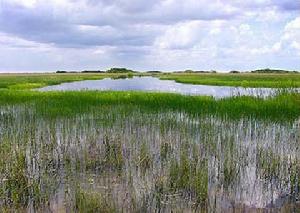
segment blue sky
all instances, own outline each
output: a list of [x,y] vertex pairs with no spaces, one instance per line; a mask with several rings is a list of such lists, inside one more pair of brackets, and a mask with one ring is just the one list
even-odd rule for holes
[[300,1],[296,0],[191,0],[56,0],[0,0],[0,72],[25,71],[85,70],[104,70],[110,67],[126,67],[138,70],[182,70],[186,69],[203,70],[248,70],[260,68],[280,68],[294,70],[300,70]]

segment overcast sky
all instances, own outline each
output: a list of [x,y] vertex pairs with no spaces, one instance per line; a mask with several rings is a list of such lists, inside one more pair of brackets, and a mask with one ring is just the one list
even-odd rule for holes
[[104,70],[110,67],[126,67],[138,70],[181,70],[185,69],[204,70],[247,70],[259,68],[281,68],[293,70],[300,70],[300,0],[153,0],[0,0],[0,72],[15,71],[40,71],[100,69]]

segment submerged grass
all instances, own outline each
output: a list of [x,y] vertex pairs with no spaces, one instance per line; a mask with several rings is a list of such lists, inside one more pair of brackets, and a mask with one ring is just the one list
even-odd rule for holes
[[[279,192],[295,200],[299,198],[299,121],[283,124],[260,121],[254,118],[241,118],[236,120],[222,119],[215,116],[196,116],[192,110],[190,115],[183,110],[185,105],[173,108],[172,98],[179,100],[189,106],[187,97],[178,95],[170,97],[166,94],[153,94],[154,98],[161,97],[156,104],[163,103],[155,108],[151,94],[130,93],[134,98],[123,99],[127,93],[100,93],[96,92],[78,93],[47,93],[33,92],[28,100],[21,98],[17,104],[13,100],[11,105],[0,105],[0,211],[21,209],[34,210],[40,209],[44,212],[58,212],[60,206],[71,212],[113,212],[120,209],[130,212],[180,212],[184,211],[197,212],[207,212],[221,209],[224,202],[243,203],[243,199],[253,201],[250,195],[256,192],[249,185],[255,177],[248,170],[255,167],[258,175],[257,184],[273,184],[258,196],[263,196],[265,206],[273,202],[274,198],[268,198],[269,193]],[[218,104],[217,100],[202,97],[198,101],[214,101],[213,104]],[[61,110],[52,114],[51,108],[55,105]],[[80,106],[81,110],[73,110],[72,105]],[[247,197],[237,198],[237,196],[245,192]],[[68,107],[72,109],[66,114],[62,114]],[[113,101],[111,96],[119,98]],[[90,109],[85,113],[80,113]]]
[[78,213],[92,213],[97,212],[110,213],[117,212],[117,211],[114,205],[106,200],[108,198],[106,198],[98,192],[89,190],[85,190],[81,188],[83,187],[77,186],[76,189],[75,197],[75,201],[76,205],[75,208]]
[[206,85],[229,86],[250,87],[259,88],[257,87],[272,88],[285,88],[300,87],[300,74],[257,74],[251,73],[231,74],[225,73],[227,74],[214,73],[216,74],[188,74],[173,74],[161,75],[159,79],[166,80],[174,80],[179,83],[198,84]]
[[25,158],[27,154],[25,149],[23,145],[20,145],[6,141],[1,141],[0,146],[1,159],[0,162],[0,169],[1,173],[0,178],[0,197],[1,203],[0,211],[5,207],[21,208],[30,204],[36,207],[45,202],[48,198],[46,193],[42,193],[42,189],[40,188],[41,180],[30,173],[28,166],[28,159]]
[[254,117],[266,119],[283,120],[295,119],[299,117],[300,113],[300,98],[299,94],[291,93],[283,93],[276,96],[265,99],[257,97],[242,96],[219,99],[218,100],[207,96],[187,96],[175,94],[161,93],[129,92],[113,92],[109,91],[105,92],[88,91],[74,92],[48,92],[26,91],[22,91],[0,90],[0,105],[23,104],[28,104],[34,106],[38,114],[48,117],[71,116],[79,113],[83,113],[104,105],[108,106],[119,105],[136,106],[140,106],[144,110],[150,111],[173,110],[194,114],[207,114],[225,116],[232,118],[238,118],[242,116]]

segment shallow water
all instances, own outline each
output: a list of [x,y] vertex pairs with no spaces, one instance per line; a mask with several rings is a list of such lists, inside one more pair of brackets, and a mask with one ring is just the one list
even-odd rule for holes
[[164,92],[169,92],[182,94],[187,95],[205,95],[217,97],[219,98],[237,95],[267,96],[272,94],[277,90],[266,88],[242,88],[238,87],[218,86],[201,85],[197,85],[178,83],[172,80],[161,80],[157,78],[151,77],[132,77],[134,78],[120,79],[112,79],[108,78],[101,80],[90,80],[80,81],[68,83],[64,83],[59,85],[49,86],[39,89],[41,91],[58,91],[91,90],[96,90],[127,91],[141,91]]
[[185,211],[226,212],[269,211],[294,212],[299,208],[300,190],[300,133],[299,128],[300,120],[286,123],[279,123],[243,118],[232,120],[211,116],[196,116],[174,111],[154,112],[144,111],[136,106],[103,106],[87,114],[83,114],[68,118],[49,119],[36,114],[32,106],[25,105],[0,107],[0,149],[1,153],[0,166],[0,208],[12,210],[22,208],[26,211],[39,210],[45,212],[70,212],[84,210],[100,205],[101,210],[106,208],[120,212],[156,212]]

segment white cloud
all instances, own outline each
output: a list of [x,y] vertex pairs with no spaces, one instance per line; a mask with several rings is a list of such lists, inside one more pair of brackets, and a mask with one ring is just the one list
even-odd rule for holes
[[39,0],[10,0],[10,3],[14,3],[14,4],[29,8],[34,8],[36,5],[38,1]]
[[[204,69],[241,69],[252,67],[257,67],[269,62],[268,67],[283,65],[293,69],[300,68],[300,63],[293,59],[295,54],[300,53],[300,44],[298,4],[291,0],[235,0],[231,1],[207,0],[116,0],[0,0],[0,55],[6,58],[5,63],[0,63],[0,69],[16,67],[29,69],[31,63],[33,68],[44,64],[50,67],[77,69],[92,67],[127,65],[137,69],[183,68]],[[17,60],[20,56],[20,52],[26,54],[22,63]],[[286,61],[281,60],[284,55]],[[6,56],[8,49],[10,55]],[[40,61],[35,60],[40,57]]]
[[300,17],[298,17],[296,18],[290,22],[288,23],[287,24],[285,28],[286,33],[287,32],[297,30],[297,31],[300,30]]
[[298,17],[286,24],[284,31],[284,36],[283,34],[282,42],[287,44],[292,48],[296,49],[298,52],[299,55],[300,53],[300,17]]
[[201,39],[200,34],[201,23],[197,21],[191,21],[187,22],[181,23],[168,27],[167,29],[163,35],[159,36],[155,42],[158,47],[163,48],[177,49],[188,48],[192,47],[195,43],[196,42]]

